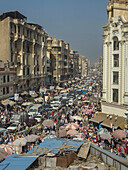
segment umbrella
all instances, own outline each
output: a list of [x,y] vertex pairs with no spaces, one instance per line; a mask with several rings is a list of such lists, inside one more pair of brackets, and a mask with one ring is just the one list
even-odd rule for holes
[[109,132],[105,132],[101,134],[100,133],[100,137],[105,140],[105,139],[108,140],[112,138],[111,134]]
[[8,155],[6,151],[2,148],[0,148],[0,161],[1,161],[6,158],[7,158],[7,154]]
[[20,146],[18,145],[25,146],[27,142],[27,140],[25,138],[18,138],[20,139],[16,139],[13,143],[14,146]]
[[[65,137],[66,135],[66,130],[63,130],[59,129],[59,137]],[[56,137],[58,135],[56,131]]]
[[74,130],[69,130],[67,133],[67,135],[78,135],[79,134],[78,131]]
[[34,142],[41,137],[38,136],[36,135],[31,134],[33,135],[29,135],[24,138],[28,141],[26,142]]
[[120,129],[116,130],[112,133],[112,136],[117,138],[120,139],[126,138],[127,133],[122,130],[118,130]]
[[68,124],[65,128],[67,130],[74,130],[79,128],[79,125],[74,123],[72,123]]
[[81,120],[79,121],[83,120],[83,118],[79,116],[75,115],[77,116],[73,116],[70,118],[77,120]]
[[101,135],[103,133],[108,132],[108,130],[104,128],[100,128],[97,133],[99,135]]
[[12,155],[12,149],[7,145],[2,144],[1,146],[0,144],[0,148],[2,148],[6,151],[4,152],[7,152],[8,156]]
[[52,120],[48,119],[46,120],[44,120],[42,124],[47,127],[52,127],[53,129],[54,122]]

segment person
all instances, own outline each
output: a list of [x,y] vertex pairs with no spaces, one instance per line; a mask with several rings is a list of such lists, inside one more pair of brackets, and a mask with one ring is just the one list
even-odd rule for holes
[[126,150],[127,156],[128,154],[128,139],[127,139],[125,144]]
[[0,144],[2,144],[3,140],[1,135],[0,138]]

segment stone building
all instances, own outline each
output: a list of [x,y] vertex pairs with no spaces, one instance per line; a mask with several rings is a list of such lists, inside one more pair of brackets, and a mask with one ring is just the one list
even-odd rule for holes
[[123,116],[125,116],[128,106],[128,0],[111,0],[107,8],[108,14],[108,23],[107,25],[103,27],[104,31],[103,40],[103,96],[102,107],[102,111],[106,113],[111,113]]
[[71,75],[73,79],[76,77],[81,77],[81,72],[82,71],[78,70],[82,68],[78,68],[82,66],[79,66],[79,56],[78,52],[71,49],[70,52],[71,66],[71,70],[72,74]]
[[79,76],[82,77],[86,77],[88,74],[88,59],[84,56],[79,56]]
[[15,91],[15,82],[16,74],[15,70],[13,66],[4,65],[4,63],[1,59],[0,61],[0,99],[5,99],[14,95]]
[[15,82],[16,84],[16,89],[18,92],[31,89],[34,90],[38,88],[39,86],[43,86],[45,83],[46,73],[47,69],[46,64],[47,40],[46,42],[47,36],[47,34],[42,27],[37,24],[29,23],[27,21],[27,17],[26,17],[17,11],[13,12],[11,12],[3,13],[0,17],[0,59],[4,61],[5,63],[9,63],[10,66],[14,66],[14,67],[16,71],[17,78]]
[[68,43],[66,43],[62,40],[57,40],[56,37],[52,39],[53,38],[48,37],[47,42],[47,58],[48,60],[46,61],[50,61],[50,63],[48,73],[49,79],[52,83],[54,85],[64,85],[64,83],[67,83],[70,78],[70,73],[71,75],[70,68],[70,57],[69,52],[70,54],[70,48]]

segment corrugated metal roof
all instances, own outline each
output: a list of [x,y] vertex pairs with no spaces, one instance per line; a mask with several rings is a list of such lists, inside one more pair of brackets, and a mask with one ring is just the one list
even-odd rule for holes
[[[70,150],[77,151],[80,146],[85,142],[81,141],[77,141],[69,140],[63,139],[65,140],[60,139],[60,140],[56,138],[46,138],[39,146],[38,144],[38,149],[45,148],[49,149],[52,152],[56,154],[61,150],[57,149],[65,146],[71,146],[74,148],[64,149],[65,150]],[[32,150],[27,153],[31,154],[33,153],[35,149],[33,148]]]
[[[38,149],[44,148],[48,148],[52,152],[56,154],[61,150],[57,149],[65,146],[71,146],[74,148],[64,149],[65,150],[70,150],[77,151],[78,149],[84,142],[79,141],[65,140],[67,139],[61,140],[60,138],[60,140],[56,138],[46,138],[39,146],[38,144]],[[11,155],[10,157],[5,160],[1,163],[0,164],[0,170],[24,170],[28,168],[38,157],[16,157],[19,155]],[[35,148],[32,149],[32,150],[28,152],[28,154],[32,154],[34,152]]]
[[38,157],[15,157],[18,155],[12,155],[9,157],[1,163],[0,164],[0,170],[24,170],[30,166]]

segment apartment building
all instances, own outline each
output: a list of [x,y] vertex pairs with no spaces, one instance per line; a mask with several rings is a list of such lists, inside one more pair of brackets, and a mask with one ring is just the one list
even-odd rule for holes
[[79,56],[79,76],[82,77],[86,77],[88,74],[88,59],[84,56]]
[[81,76],[81,72],[79,70],[79,56],[78,52],[71,49],[70,52],[71,68],[72,74],[72,78],[74,79],[76,77],[80,77]]
[[124,116],[128,108],[128,0],[111,0],[107,8],[108,16],[108,23],[107,25],[103,27],[104,31],[103,40],[103,94],[102,107],[102,111],[106,113],[110,113],[119,115]]
[[64,85],[64,83],[67,83],[71,75],[70,70],[70,57],[69,52],[70,54],[70,49],[69,44],[64,42],[63,40],[59,40],[54,37],[53,39],[49,37],[48,36],[47,43],[47,48],[48,52],[47,57],[47,61],[51,60],[49,68],[51,67],[47,74],[49,75],[49,80],[53,75],[53,79],[51,81],[53,85]]
[[17,93],[18,92],[31,89],[34,90],[45,84],[47,69],[47,63],[46,58],[47,54],[47,39],[48,35],[40,25],[32,23],[28,23],[27,21],[27,17],[26,17],[17,11],[13,12],[11,12],[3,13],[0,17],[0,59],[4,61],[5,63],[9,63],[10,66],[14,66],[16,73],[17,79],[15,80]]
[[16,74],[15,70],[13,66],[5,65],[4,64],[4,63],[1,59],[0,62],[0,99],[5,99],[14,95],[15,89],[15,82]]

